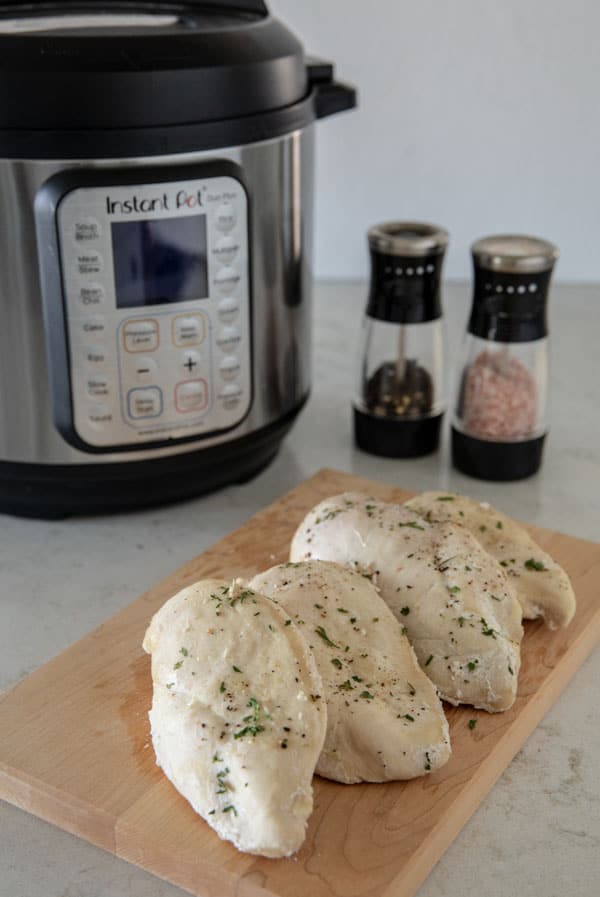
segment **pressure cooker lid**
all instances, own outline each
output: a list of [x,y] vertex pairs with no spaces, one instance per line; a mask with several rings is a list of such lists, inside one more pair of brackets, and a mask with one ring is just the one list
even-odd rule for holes
[[153,128],[238,119],[295,105],[307,94],[309,79],[302,46],[292,33],[270,15],[262,0],[195,0],[143,2],[128,0],[69,0],[28,3],[0,0],[0,129],[25,131]]

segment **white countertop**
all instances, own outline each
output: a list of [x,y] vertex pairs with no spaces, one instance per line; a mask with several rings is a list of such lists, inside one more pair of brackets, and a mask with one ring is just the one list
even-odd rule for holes
[[[350,400],[357,358],[357,337],[365,299],[364,285],[322,284],[316,290],[314,387],[312,398],[274,463],[252,482],[178,505],[113,517],[73,519],[51,523],[0,517],[0,691],[72,643],[159,580],[246,520],[249,516],[322,466],[333,467],[418,490],[433,488],[451,489],[489,500],[511,515],[588,539],[600,540],[600,446],[598,426],[600,403],[599,286],[555,287],[550,312],[553,352],[551,432],[541,473],[532,479],[510,484],[491,484],[468,479],[450,469],[446,444],[440,454],[413,461],[382,460],[358,452],[352,446]],[[597,897],[600,879],[600,720],[597,708],[600,685],[600,650],[594,652],[419,890],[419,897],[499,897],[514,893],[522,897]],[[7,804],[0,803],[0,897],[179,897],[185,893]],[[450,368],[459,348],[469,300],[467,286],[450,284],[444,292]]]

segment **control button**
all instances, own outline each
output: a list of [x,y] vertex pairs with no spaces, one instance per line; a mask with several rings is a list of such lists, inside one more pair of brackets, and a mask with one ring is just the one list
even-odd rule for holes
[[177,384],[175,388],[175,405],[178,412],[183,413],[204,410],[208,404],[208,386],[206,381],[202,379],[198,379]]
[[85,347],[83,350],[83,358],[87,366],[93,369],[103,370],[107,367],[108,361],[108,353],[101,347]]
[[74,223],[74,238],[77,243],[88,243],[99,239],[102,234],[102,228],[100,222],[94,218],[90,217],[85,217]]
[[192,346],[200,345],[205,336],[205,327],[203,315],[178,315],[173,318],[172,325],[172,336],[173,342],[177,347]]
[[236,378],[240,371],[240,363],[237,357],[232,355],[227,355],[220,361],[219,369],[222,379],[228,381]]
[[239,252],[239,243],[232,235],[226,235],[219,239],[213,249],[213,254],[222,265],[230,264]]
[[145,383],[152,382],[155,378],[155,376],[158,366],[156,362],[152,357],[140,356],[135,361],[134,368],[137,381],[141,383]]
[[225,233],[231,231],[235,225],[237,220],[234,207],[231,202],[225,201],[217,208],[215,215],[215,224],[218,229]]
[[223,407],[227,410],[234,410],[240,403],[242,392],[242,388],[239,384],[231,383],[223,386],[219,393],[219,399],[223,402]]
[[225,266],[219,270],[215,277],[214,281],[218,289],[223,293],[232,293],[235,289],[240,281],[241,277],[238,271],[234,268],[230,266]]
[[232,323],[238,315],[240,307],[239,302],[236,298],[228,297],[220,301],[217,308],[219,317],[224,323]]
[[105,336],[106,330],[106,322],[104,318],[98,316],[98,317],[87,318],[80,325],[82,334],[88,339],[100,340]]
[[113,414],[109,406],[102,403],[96,403],[88,407],[87,414],[87,419],[88,423],[93,429],[100,430],[104,429],[106,426],[112,424],[113,420]]
[[86,308],[96,306],[102,304],[105,298],[105,291],[103,285],[96,283],[91,283],[81,287],[79,293],[80,303]]
[[94,250],[88,250],[86,251],[82,249],[77,255],[77,268],[80,275],[95,275],[100,273],[103,268],[103,259],[100,253]]
[[161,415],[163,409],[162,392],[159,387],[150,387],[146,388],[134,388],[129,391],[127,397],[129,416],[134,419],[147,418],[155,418]]
[[197,376],[198,372],[198,369],[202,362],[202,355],[196,351],[190,350],[182,354],[180,364],[183,369],[184,375],[189,377],[193,376]]
[[111,393],[108,376],[89,374],[86,383],[86,390],[88,395],[93,398],[104,398],[109,397]]
[[159,347],[159,327],[158,322],[154,319],[140,319],[126,322],[123,326],[123,341],[125,350],[130,353],[154,351]]
[[229,352],[235,348],[240,343],[241,337],[240,333],[237,327],[233,326],[227,326],[222,329],[217,338],[217,344],[222,351]]

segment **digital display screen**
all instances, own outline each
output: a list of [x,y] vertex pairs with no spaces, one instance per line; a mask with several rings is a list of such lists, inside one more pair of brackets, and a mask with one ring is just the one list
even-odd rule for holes
[[112,223],[111,227],[117,308],[151,306],[208,297],[207,247],[206,215],[162,219]]

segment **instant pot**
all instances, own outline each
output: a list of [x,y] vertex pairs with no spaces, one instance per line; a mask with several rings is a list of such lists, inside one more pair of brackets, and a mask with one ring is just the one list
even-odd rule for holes
[[0,1],[0,511],[47,517],[136,506],[189,496],[250,477],[270,461],[308,395],[310,383],[310,314],[314,122],[355,105],[355,90],[335,81],[331,64],[307,58],[299,41],[257,0],[162,2],[100,2],[20,3]]

